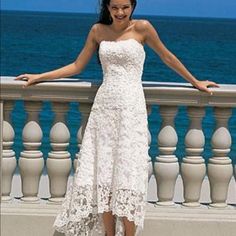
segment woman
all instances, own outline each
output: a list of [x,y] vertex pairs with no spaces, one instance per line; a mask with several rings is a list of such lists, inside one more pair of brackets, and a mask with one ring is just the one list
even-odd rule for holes
[[75,175],[62,205],[62,209],[54,224],[55,229],[68,235],[96,235],[116,236],[120,235],[133,236],[138,234],[143,227],[148,179],[148,135],[146,107],[141,79],[145,54],[143,46],[145,43],[158,54],[164,63],[174,70],[198,89],[212,94],[208,86],[219,87],[216,83],[209,81],[198,81],[184,66],[163,44],[151,23],[146,20],[132,20],[132,14],[136,6],[136,0],[102,0],[100,18],[99,22],[93,25],[89,33],[84,47],[75,62],[56,70],[40,74],[26,74],[18,76],[16,80],[27,79],[24,88],[37,82],[72,76],[80,73],[95,52],[98,51],[104,74],[103,82],[97,91],[83,137]]

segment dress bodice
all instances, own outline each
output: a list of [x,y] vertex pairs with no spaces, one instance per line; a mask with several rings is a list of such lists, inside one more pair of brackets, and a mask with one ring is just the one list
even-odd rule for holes
[[110,109],[131,109],[142,110],[145,105],[144,95],[143,91],[142,82],[142,78],[143,68],[145,57],[145,53],[143,45],[134,39],[126,39],[128,40],[112,41],[104,41],[100,42],[99,55],[103,71],[103,81],[97,92],[97,96],[95,98],[94,104],[92,109],[103,109],[101,108]]
[[130,83],[134,82],[137,83],[137,79],[141,80],[141,79],[145,57],[145,52],[142,44],[136,40],[131,38],[131,39],[122,40],[118,41],[105,41],[105,40],[100,43],[99,54],[100,59],[102,66],[104,78],[104,82],[105,81],[110,78],[115,82],[114,79],[118,80],[118,82],[122,82],[123,79],[127,80],[128,79]]

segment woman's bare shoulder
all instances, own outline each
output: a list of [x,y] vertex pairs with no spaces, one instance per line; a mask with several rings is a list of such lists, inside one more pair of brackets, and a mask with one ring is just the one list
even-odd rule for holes
[[97,35],[104,34],[105,31],[106,33],[107,25],[100,23],[96,23],[92,26],[91,30],[95,33],[95,35],[99,36]]
[[96,23],[92,25],[92,29],[97,31],[106,29],[107,25],[100,23]]
[[96,42],[99,43],[100,39],[100,36],[104,34],[104,31],[106,27],[106,25],[100,23],[96,23],[92,25],[91,30],[93,36]]
[[95,23],[92,27],[94,30],[95,39],[98,44],[100,44],[100,43],[103,39],[104,38],[109,37],[108,29],[108,25],[107,25],[100,23]]
[[142,32],[147,30],[151,25],[151,24],[148,20],[144,19],[135,19],[137,20],[133,20],[134,24],[134,27],[136,31]]

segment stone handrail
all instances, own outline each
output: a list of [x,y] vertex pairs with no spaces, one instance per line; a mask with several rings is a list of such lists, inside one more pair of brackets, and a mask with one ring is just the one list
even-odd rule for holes
[[[199,91],[187,83],[164,83],[148,81],[143,83],[148,113],[150,114],[152,105],[159,105],[162,124],[157,139],[160,153],[153,164],[150,159],[149,176],[154,174],[158,191],[158,200],[157,204],[166,206],[175,204],[173,200],[175,186],[177,177],[181,174],[183,184],[184,206],[199,206],[200,193],[204,177],[208,175],[210,186],[211,207],[226,207],[229,184],[233,176],[233,167],[231,159],[227,156],[232,144],[232,138],[227,126],[228,121],[232,114],[232,109],[236,107],[236,85],[221,84],[219,88],[212,88],[213,95]],[[79,102],[82,115],[82,123],[78,133],[78,147],[81,144],[83,133],[96,92],[101,82],[95,80],[71,79],[65,78],[42,83],[22,89],[23,81],[15,81],[13,77],[7,77],[1,76],[1,127],[3,127],[3,147],[1,168],[2,172],[2,201],[10,201],[12,179],[17,164],[14,151],[12,147],[14,139],[14,131],[11,123],[10,114],[15,100],[24,100],[28,117],[22,133],[22,138],[24,149],[21,153],[19,161],[19,166],[22,183],[22,201],[32,202],[37,201],[38,187],[44,164],[41,149],[42,130],[38,122],[38,116],[42,101],[52,101],[55,120],[50,133],[51,150],[48,154],[46,165],[48,173],[51,197],[49,201],[60,203],[65,195],[68,177],[72,167],[71,156],[67,149],[71,137],[65,121],[65,115],[68,109],[68,103],[74,101]],[[176,149],[178,138],[174,124],[174,120],[178,110],[178,106],[186,106],[190,122],[188,131],[185,137],[186,156],[180,164],[174,153]],[[214,155],[210,158],[207,167],[201,154],[204,149],[205,140],[201,123],[207,106],[214,107],[214,113],[216,120],[216,127],[211,139],[212,151]],[[75,159],[74,167],[77,160]]]
[[[54,80],[49,82],[45,82],[39,83],[35,86],[31,86],[27,88],[23,89],[22,86],[25,82],[21,81],[15,81],[13,77],[9,77],[1,76],[1,100],[18,100],[43,101],[47,100],[54,101],[75,101],[79,102],[92,103],[97,90],[101,82],[92,79],[88,80],[67,78]],[[211,88],[213,95],[210,95],[193,88],[191,84],[187,83],[171,83],[148,81],[144,81],[143,84],[144,91],[147,104],[170,105],[203,106],[232,107],[236,107],[236,85],[228,84],[220,84],[220,88]]]

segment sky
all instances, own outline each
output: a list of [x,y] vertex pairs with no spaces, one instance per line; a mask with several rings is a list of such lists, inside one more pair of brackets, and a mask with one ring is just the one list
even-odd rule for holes
[[[155,15],[178,16],[208,17],[225,18],[236,18],[236,0],[138,0],[138,4],[135,13],[141,15]],[[98,0],[1,0],[1,10],[19,10],[42,11],[68,12],[91,13],[97,13],[99,8]]]

